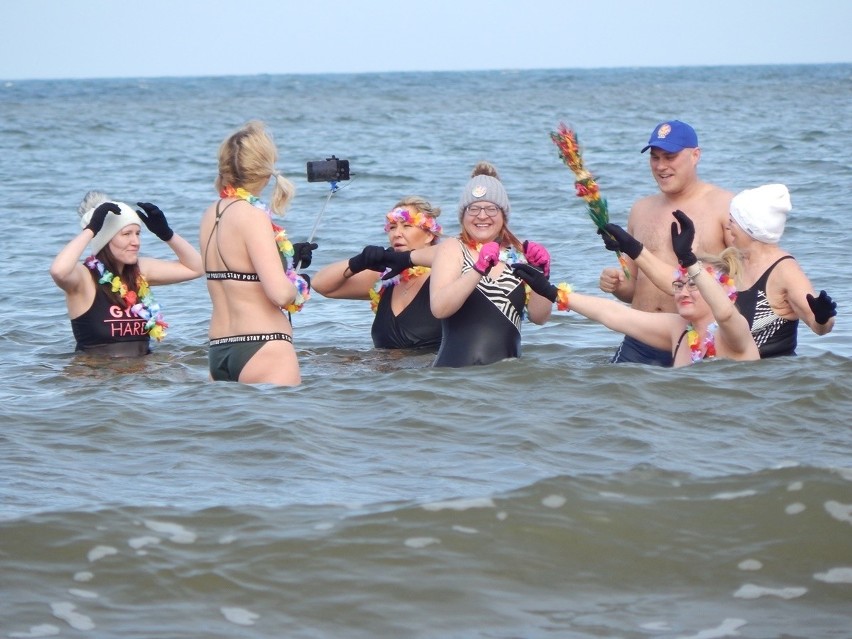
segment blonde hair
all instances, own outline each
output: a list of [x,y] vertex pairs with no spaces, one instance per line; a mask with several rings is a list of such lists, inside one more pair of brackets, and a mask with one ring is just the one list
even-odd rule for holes
[[742,285],[742,277],[744,269],[742,252],[734,247],[728,247],[719,254],[703,256],[699,259],[706,265],[711,266],[717,273],[721,272],[730,275],[739,290]]
[[401,198],[397,203],[393,205],[392,209],[404,207],[413,207],[418,211],[437,219],[441,213],[440,207],[434,206],[427,200],[420,196],[412,195]]
[[273,212],[280,214],[286,210],[295,193],[295,185],[279,173],[275,167],[278,156],[274,140],[262,121],[251,120],[224,140],[219,147],[218,158],[218,174],[215,184],[218,191],[229,186],[254,191],[262,190],[271,177],[276,177],[270,207]]
[[[440,216],[441,212],[440,207],[434,206],[427,200],[421,196],[411,195],[402,198],[394,204],[391,210],[407,207],[413,208],[418,212],[436,219]],[[433,234],[433,240],[429,243],[433,245],[438,243],[440,234],[428,231]]]

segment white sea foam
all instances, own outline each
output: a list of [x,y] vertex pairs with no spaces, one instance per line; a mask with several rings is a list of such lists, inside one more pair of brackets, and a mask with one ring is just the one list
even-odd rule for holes
[[828,583],[852,583],[852,567],[837,567],[821,573],[817,573],[814,575],[814,579]]
[[89,562],[95,562],[105,557],[117,554],[118,552],[116,548],[110,546],[98,545],[89,551],[87,555]]
[[766,596],[772,596],[784,599],[792,599],[800,597],[807,593],[807,588],[801,587],[771,588],[760,586],[753,584],[743,584],[734,594],[735,597],[746,599],[755,599]]
[[197,538],[196,534],[188,530],[180,524],[151,520],[145,520],[144,525],[152,531],[164,534],[169,536],[170,541],[181,544],[190,544],[195,542]]
[[227,621],[238,625],[247,626],[254,625],[255,621],[259,618],[259,615],[243,608],[235,607],[222,607],[220,610]]

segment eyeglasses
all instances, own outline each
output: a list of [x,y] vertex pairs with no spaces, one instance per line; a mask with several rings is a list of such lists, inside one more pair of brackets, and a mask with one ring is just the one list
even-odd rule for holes
[[480,214],[481,212],[485,212],[489,217],[495,217],[499,211],[501,211],[500,207],[493,205],[471,205],[467,207],[466,211],[469,215],[476,216]]
[[676,280],[672,282],[672,289],[673,293],[677,293],[681,292],[685,288],[690,292],[697,290],[697,284],[693,280],[689,280],[685,282],[681,280]]

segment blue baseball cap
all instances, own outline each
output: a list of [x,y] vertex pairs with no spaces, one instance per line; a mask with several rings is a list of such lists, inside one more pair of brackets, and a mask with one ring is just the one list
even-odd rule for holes
[[648,143],[641,151],[641,154],[653,147],[659,148],[667,152],[674,153],[678,152],[686,148],[694,148],[698,147],[698,139],[695,130],[689,125],[678,120],[672,120],[658,124],[652,133]]

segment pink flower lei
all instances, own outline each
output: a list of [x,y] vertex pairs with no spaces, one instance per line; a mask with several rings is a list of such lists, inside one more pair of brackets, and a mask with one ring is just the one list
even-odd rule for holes
[[437,236],[441,234],[442,228],[435,218],[426,214],[416,210],[413,213],[410,209],[404,208],[397,208],[386,214],[387,220],[384,227],[384,232],[389,232],[393,224],[400,222],[407,225],[418,227],[427,232]]
[[[279,252],[287,258],[291,265],[294,254],[294,248],[283,227],[277,225],[272,219],[272,213],[266,204],[259,198],[242,187],[238,188],[227,186],[220,193],[220,197],[243,199],[256,208],[265,211],[269,217],[271,225],[275,234],[275,239]],[[292,268],[286,269],[286,275],[296,288],[296,297],[293,303],[283,308],[289,312],[297,312],[301,310],[305,303],[310,297],[310,288],[308,282]]]

